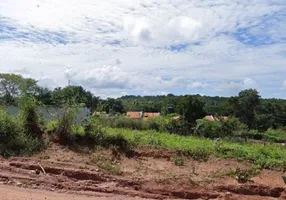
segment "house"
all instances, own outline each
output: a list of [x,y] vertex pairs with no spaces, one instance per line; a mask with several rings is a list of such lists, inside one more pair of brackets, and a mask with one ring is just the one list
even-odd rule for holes
[[175,116],[171,119],[176,120],[180,120],[182,118],[179,116]]
[[221,121],[219,120],[227,121],[228,119],[228,117],[226,116],[214,117],[213,115],[209,115],[204,118],[205,119],[206,119],[210,121]]
[[143,112],[133,111],[129,111],[126,113],[126,117],[128,118],[135,119],[141,119],[143,115]]
[[159,117],[160,115],[160,113],[156,112],[157,113],[148,112],[144,112],[143,116],[143,120],[146,120],[153,117]]
[[105,115],[108,113],[104,112],[95,111],[92,115],[94,116],[98,116]]
[[152,117],[156,117],[160,116],[160,113],[145,112],[139,111],[129,111],[126,113],[126,117],[128,118],[135,119],[141,119],[146,120]]

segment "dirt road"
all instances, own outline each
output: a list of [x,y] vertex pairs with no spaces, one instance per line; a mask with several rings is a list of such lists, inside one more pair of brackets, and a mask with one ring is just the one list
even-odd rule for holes
[[49,191],[33,189],[29,189],[16,187],[14,186],[0,185],[0,200],[140,200],[141,198],[132,197],[116,195],[100,193],[97,194],[95,193],[91,196],[87,194],[69,194],[65,193],[63,194]]

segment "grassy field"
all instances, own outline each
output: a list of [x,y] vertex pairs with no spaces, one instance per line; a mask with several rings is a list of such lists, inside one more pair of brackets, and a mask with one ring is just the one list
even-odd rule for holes
[[286,170],[286,148],[280,145],[274,144],[265,145],[261,144],[241,143],[237,143],[226,141],[222,141],[216,142],[212,140],[188,136],[184,136],[174,135],[166,133],[161,133],[153,131],[137,131],[133,130],[123,129],[105,128],[107,135],[120,135],[126,139],[130,143],[134,145],[149,145],[155,147],[161,147],[165,148],[179,151],[194,158],[194,159],[203,160],[207,159],[211,155],[219,157],[228,158],[232,158],[243,161],[249,161],[264,168],[283,170]]

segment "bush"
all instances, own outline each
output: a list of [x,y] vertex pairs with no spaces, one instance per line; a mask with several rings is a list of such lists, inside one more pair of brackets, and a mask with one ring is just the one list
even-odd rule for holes
[[230,137],[228,138],[235,137],[241,137],[246,138],[248,133],[248,126],[242,123],[237,119],[235,118],[231,118],[225,121],[224,120],[218,121],[210,121],[205,119],[201,119],[197,120],[197,123],[194,134],[199,136],[209,138],[216,138],[221,137],[219,138]]
[[263,137],[263,139],[270,141],[276,142],[280,142],[282,143],[286,142],[286,132],[283,128],[282,126],[281,128],[277,129],[269,129],[264,133],[262,137]]
[[1,109],[0,110],[0,155],[7,157],[7,156],[28,155],[32,154],[32,153],[41,149],[42,145],[41,141],[37,138],[32,138],[31,136],[27,135],[23,132],[23,127],[21,127],[21,125],[14,117],[9,115],[5,110]]
[[240,183],[245,183],[250,182],[252,177],[254,177],[260,173],[261,171],[260,167],[255,166],[253,167],[252,167],[248,169],[242,169],[238,167],[237,167],[235,171],[231,171],[227,174],[231,176],[232,176]]
[[201,137],[212,138],[216,138],[220,137],[221,129],[222,131],[222,126],[220,122],[215,121],[211,121],[204,119],[200,119],[196,121],[198,122],[197,123],[194,134]]
[[43,133],[40,117],[38,113],[37,102],[35,98],[33,97],[21,97],[19,105],[20,109],[19,120],[22,124],[23,131],[28,135],[30,135],[34,137],[41,137]]
[[73,122],[75,118],[75,112],[76,114],[75,108],[71,107],[66,107],[68,108],[65,108],[63,113],[61,117],[58,122],[58,126],[56,131],[55,132],[56,135],[59,143],[62,144],[67,144],[71,142],[72,137],[72,132]]

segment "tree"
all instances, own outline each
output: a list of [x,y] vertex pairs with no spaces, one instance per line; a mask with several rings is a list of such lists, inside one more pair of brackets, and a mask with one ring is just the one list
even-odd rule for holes
[[20,75],[12,74],[0,74],[0,94],[2,98],[6,104],[11,104],[15,103],[16,98],[20,96],[21,95],[35,95],[38,89],[37,82],[36,80],[29,78],[24,78]]
[[91,92],[87,91],[81,86],[67,86],[69,87],[61,88],[59,87],[54,89],[54,90],[51,95],[51,99],[54,105],[59,106],[60,106],[66,103],[71,104],[75,104],[73,103],[80,104],[84,104],[89,108],[91,108],[93,103],[96,103],[96,98],[93,98],[93,96]]
[[176,107],[176,112],[184,116],[185,120],[190,123],[194,125],[196,120],[201,118],[205,116],[204,105],[204,103],[197,98],[196,97],[188,96],[184,96],[184,97],[180,99]]
[[122,113],[124,112],[124,108],[121,100],[113,99],[114,98],[109,98],[103,102],[103,110],[107,112],[105,113]]
[[238,95],[238,97],[232,97],[229,99],[229,103],[231,107],[231,112],[235,117],[239,118],[240,121],[246,124],[251,128],[253,128],[255,118],[256,110],[260,104],[260,97],[258,91],[254,89],[249,89],[241,91]]
[[38,87],[37,90],[36,99],[46,105],[52,105],[52,93],[49,89],[40,87]]

